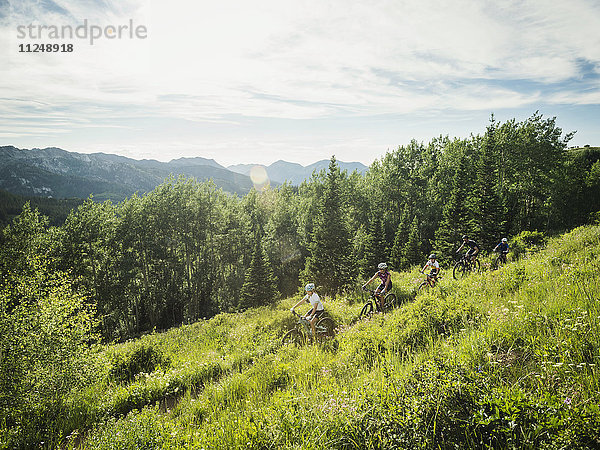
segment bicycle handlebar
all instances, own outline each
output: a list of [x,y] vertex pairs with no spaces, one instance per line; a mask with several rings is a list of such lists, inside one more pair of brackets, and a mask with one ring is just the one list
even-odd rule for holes
[[309,320],[304,316],[298,313],[294,310],[295,311],[290,311],[301,321],[303,320],[309,322]]

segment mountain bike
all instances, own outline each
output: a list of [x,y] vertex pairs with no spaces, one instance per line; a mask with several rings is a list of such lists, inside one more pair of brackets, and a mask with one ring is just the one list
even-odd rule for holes
[[[308,342],[313,340],[312,329],[309,320],[294,311],[293,313],[298,319],[292,328],[282,337],[282,345],[290,345],[301,346]],[[335,334],[335,322],[329,317],[325,316],[318,321],[315,326],[317,342],[322,342],[332,338]]]
[[473,262],[465,253],[460,260],[456,262],[453,268],[453,278],[458,279],[466,276],[471,273],[478,273],[481,269],[480,263],[476,258]]
[[382,311],[379,299],[375,295],[376,290],[368,290],[367,288],[363,288],[363,290],[369,293],[370,297],[365,304],[362,309],[360,313],[360,318],[366,317],[370,317],[374,311],[383,312],[389,312],[395,307],[397,302],[396,295],[392,293],[388,293],[388,294],[384,296],[384,307]]
[[[430,273],[426,274],[426,278],[417,288],[417,292],[421,292],[430,287],[434,287],[435,285],[442,277],[439,273],[435,276]],[[433,283],[430,283],[431,280],[433,280]],[[421,271],[421,273],[425,273],[423,272]]]
[[[499,252],[498,256],[495,259],[494,264],[494,268],[497,269],[501,267],[503,265],[507,264],[507,252],[502,251],[504,252]],[[499,250],[495,250],[493,251],[497,251]]]

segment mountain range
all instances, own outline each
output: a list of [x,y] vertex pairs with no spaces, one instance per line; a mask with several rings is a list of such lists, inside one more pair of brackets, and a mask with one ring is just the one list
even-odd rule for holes
[[[151,191],[171,174],[195,178],[201,181],[211,179],[217,186],[227,192],[242,195],[250,191],[253,186],[249,173],[254,164],[240,165],[225,167],[213,160],[199,157],[175,159],[165,163],[154,160],[137,160],[113,154],[98,153],[88,154],[76,153],[53,147],[41,149],[21,149],[11,146],[2,146],[0,150],[0,189],[19,195],[61,198],[86,198],[92,194],[95,200],[101,201],[107,199],[119,201],[137,192],[141,193]],[[314,170],[320,170],[328,166],[329,160],[323,160],[306,167],[293,163],[278,161],[265,168],[272,187],[287,181],[295,186],[312,175]],[[342,170],[365,172],[368,168],[360,163],[346,163],[337,161]]]
[[[307,166],[303,166],[299,164],[280,160],[268,166],[261,166],[265,168],[267,175],[272,182],[283,183],[287,181],[294,185],[298,185],[311,176],[314,171],[320,172],[323,169],[327,169],[329,164],[329,160],[322,160]],[[336,161],[342,171],[346,170],[350,173],[355,170],[362,174],[369,168],[360,162],[346,162]],[[249,175],[250,171],[255,165],[251,164],[228,165],[228,169],[239,174]]]

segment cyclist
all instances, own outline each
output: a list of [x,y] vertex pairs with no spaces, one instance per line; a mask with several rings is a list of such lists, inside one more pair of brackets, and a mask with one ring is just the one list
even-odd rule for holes
[[480,252],[480,246],[475,241],[470,239],[467,235],[462,236],[463,243],[459,248],[456,253],[458,253],[464,248],[462,247],[468,246],[469,248],[464,257],[467,258],[472,262],[474,262],[477,254]]
[[500,244],[499,242],[493,250],[495,252],[499,252],[502,258],[506,263],[506,256],[509,250],[509,245],[507,239],[508,238],[502,238]]
[[320,316],[324,314],[324,308],[323,304],[320,299],[319,295],[315,291],[315,287],[314,283],[309,283],[304,287],[307,294],[290,309],[293,314],[296,307],[305,302],[310,303],[312,307],[304,316],[310,323],[312,331],[312,336],[316,336],[316,330],[315,325]]
[[390,291],[392,287],[391,274],[389,271],[386,262],[381,262],[383,263],[378,264],[378,271],[361,287],[364,289],[374,280],[378,277],[380,278],[381,282],[380,286],[375,290],[375,297],[379,300],[380,306],[380,310],[383,311],[384,309],[384,304],[385,300],[383,294]]
[[434,287],[436,282],[437,276],[440,270],[439,263],[436,259],[436,254],[430,254],[428,260],[425,265],[421,271],[423,274],[428,267],[432,268],[430,272],[427,276],[427,281],[430,287]]

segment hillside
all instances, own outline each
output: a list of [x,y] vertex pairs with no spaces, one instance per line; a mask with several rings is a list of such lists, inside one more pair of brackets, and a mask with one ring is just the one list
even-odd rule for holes
[[354,295],[325,300],[326,308],[340,326],[334,342],[297,348],[279,345],[282,334],[294,323],[288,309],[297,299],[289,298],[274,305],[216,317],[103,349],[95,365],[96,380],[85,389],[76,392],[59,416],[55,444],[67,448],[372,448],[597,448],[600,444],[599,374],[600,342],[600,226],[587,226],[550,240],[548,246],[504,267],[455,281],[447,271],[437,288],[414,297],[414,289],[422,277],[417,271],[393,273],[394,291],[405,302],[392,313],[358,321],[362,300]]
[[182,158],[165,163],[152,160],[144,160],[140,161],[116,155],[100,153],[90,154],[82,154],[55,148],[24,150],[9,146],[0,147],[0,188],[18,195],[37,196],[60,198],[85,198],[93,194],[95,201],[109,200],[120,201],[136,192],[149,192],[164,181],[170,174],[196,178],[200,181],[211,179],[217,186],[230,193],[245,194],[254,186],[249,177],[231,171],[221,166],[213,160],[201,158]]
[[10,223],[11,220],[22,212],[23,205],[27,202],[31,203],[32,208],[36,208],[44,215],[48,217],[50,225],[59,225],[63,224],[70,211],[83,203],[83,199],[56,199],[43,197],[14,195],[9,192],[0,189],[0,228]]

